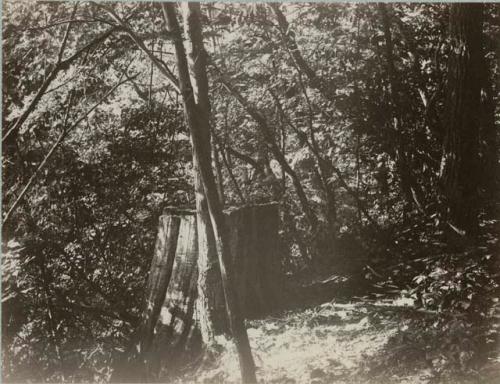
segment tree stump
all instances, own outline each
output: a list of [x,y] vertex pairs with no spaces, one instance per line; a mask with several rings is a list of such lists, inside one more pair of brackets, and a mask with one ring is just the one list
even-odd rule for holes
[[[157,376],[164,368],[173,369],[177,362],[184,361],[189,353],[200,347],[199,320],[203,321],[203,315],[197,312],[201,306],[197,305],[198,248],[196,214],[195,210],[167,208],[160,218],[157,241],[148,279],[145,305],[140,328],[141,340],[141,355],[149,375]],[[255,318],[270,312],[278,304],[281,287],[279,249],[279,216],[277,204],[265,204],[225,210],[225,214],[230,233],[231,252],[233,259],[230,271],[233,275],[243,314],[246,318]],[[211,304],[221,313],[227,313],[221,283],[213,285]],[[226,316],[220,316],[224,324],[217,324],[214,329],[228,330]]]

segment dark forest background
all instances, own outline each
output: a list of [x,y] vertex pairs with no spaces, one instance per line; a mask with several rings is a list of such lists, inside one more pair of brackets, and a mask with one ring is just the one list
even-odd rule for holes
[[[319,296],[409,297],[419,309],[438,312],[440,329],[458,331],[460,342],[451,339],[440,344],[443,369],[477,369],[476,361],[485,361],[496,347],[499,299],[498,238],[498,163],[500,8],[497,4],[226,4],[210,3],[201,5],[200,20],[207,57],[212,165],[219,196],[225,207],[278,202],[280,214],[281,269],[291,293],[285,306],[296,302],[300,284],[314,276],[344,275],[345,283]],[[2,374],[5,381],[107,381],[115,358],[126,349],[139,322],[160,213],[168,206],[194,207],[195,199],[190,132],[184,118],[182,95],[172,85],[178,71],[173,49],[176,37],[166,28],[159,3],[112,3],[7,1],[3,3],[2,133]],[[416,331],[408,343],[419,339]]]

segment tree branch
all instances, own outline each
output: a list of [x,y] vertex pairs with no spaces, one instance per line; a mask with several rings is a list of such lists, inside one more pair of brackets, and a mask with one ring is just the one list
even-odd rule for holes
[[328,101],[334,101],[335,90],[332,84],[317,76],[316,72],[314,71],[303,57],[295,40],[293,33],[289,28],[288,22],[280,7],[279,3],[269,3],[269,5],[275,14],[285,47],[296,65],[306,76],[311,87],[317,89]]
[[[69,33],[71,29],[72,24],[71,22],[67,24],[67,25],[63,39],[58,52],[57,60],[56,65],[60,63],[62,59],[69,35]],[[71,19],[73,19],[75,15],[78,5],[78,3],[75,3],[71,16]]]
[[262,166],[255,160],[248,155],[242,153],[237,151],[233,148],[227,145],[225,147],[226,151],[242,161],[246,163],[251,165],[257,172],[263,174],[264,170]]
[[81,48],[68,58],[57,63],[51,71],[39,89],[31,102],[14,124],[5,134],[2,139],[2,144],[14,132],[18,132],[31,113],[33,112],[40,101],[45,94],[49,86],[61,71],[65,70],[84,53],[93,47],[99,44],[108,38],[111,34],[117,30],[117,28],[113,27]]
[[[41,171],[45,166],[55,151],[70,132],[75,128],[92,112],[100,105],[103,103],[106,98],[110,95],[121,85],[130,80],[130,78],[128,78],[118,83],[110,90],[92,107],[88,110],[74,123],[69,128],[65,128],[40,164],[31,177],[26,185],[23,189],[18,197],[6,214],[2,223],[2,227],[3,227],[24,197],[32,185],[36,180]],[[137,74],[132,77],[133,79],[139,75]],[[69,111],[67,111],[66,118],[67,118]]]
[[278,162],[284,171],[290,176],[305,215],[312,229],[316,229],[318,222],[316,215],[310,205],[297,173],[293,170],[276,142],[274,135],[268,124],[267,120],[259,110],[247,100],[243,96],[230,82],[225,79],[221,71],[212,60],[208,60],[217,75],[217,79],[223,86],[239,103],[256,122],[269,150]]
[[131,28],[127,22],[119,17],[114,10],[101,3],[93,3],[95,4],[106,12],[116,21],[123,31],[127,33],[139,49],[144,52],[157,68],[166,78],[172,86],[176,91],[178,93],[180,93],[179,84],[178,80],[172,72],[165,63],[156,57],[146,46],[143,41]]

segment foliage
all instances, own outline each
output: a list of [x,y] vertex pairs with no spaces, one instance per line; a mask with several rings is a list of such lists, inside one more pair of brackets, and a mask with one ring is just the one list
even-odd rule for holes
[[[414,327],[408,330],[412,343],[442,351],[446,361],[433,368],[439,372],[467,366],[478,354],[464,355],[468,348],[449,339],[486,340],[498,300],[498,214],[495,210],[498,173],[498,74],[500,6],[485,5],[485,77],[479,151],[481,162],[491,171],[479,187],[481,226],[475,240],[450,241],[448,225],[440,218],[440,167],[444,134],[445,93],[450,42],[448,36],[449,4],[390,4],[385,20],[378,4],[287,4],[280,7],[289,25],[285,32],[270,4],[203,4],[204,40],[210,59],[209,71],[213,164],[220,176],[225,206],[279,201],[282,222],[283,268],[292,281],[342,272],[344,278],[375,295],[404,294],[414,299],[419,309],[444,314],[438,325],[420,337]],[[3,21],[2,196],[3,213],[15,207],[3,227],[2,289],[3,379],[14,381],[108,381],[117,353],[127,348],[142,309],[143,288],[152,254],[158,216],[166,205],[186,206],[194,203],[191,150],[178,95],[159,68],[175,71],[172,40],[165,32],[161,7],[151,3],[36,2],[11,0],[4,3]],[[297,192],[297,181],[318,223],[311,223]],[[248,110],[256,110],[270,128],[267,134]],[[282,154],[297,180],[279,164],[276,153]],[[388,59],[387,29],[392,39],[392,67]],[[441,331],[447,341],[439,349],[435,338]],[[293,53],[299,52],[310,71],[301,67]],[[119,28],[108,10],[127,23]],[[223,79],[241,95],[239,99],[223,84]],[[77,54],[69,66],[57,64]],[[144,44],[145,50],[135,43],[130,31]],[[156,67],[146,52],[154,55],[160,64]],[[25,116],[20,129],[9,131]],[[289,38],[297,45],[295,50],[286,44]]]

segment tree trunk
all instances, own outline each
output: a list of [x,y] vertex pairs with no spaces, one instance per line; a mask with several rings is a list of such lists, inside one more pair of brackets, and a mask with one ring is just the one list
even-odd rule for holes
[[216,293],[222,289],[221,277],[213,231],[204,190],[202,185],[197,156],[193,154],[195,166],[195,181],[197,229],[198,233],[198,289],[197,314],[200,320],[200,329],[204,345],[209,347],[214,341],[214,336],[223,333],[227,328],[227,319],[224,310],[224,302],[221,303]]
[[479,169],[478,144],[481,107],[480,99],[481,79],[481,68],[483,68],[482,31],[483,4],[467,4],[451,4],[450,17],[451,50],[448,64],[447,95],[445,107],[446,117],[446,133],[444,138],[440,177],[443,201],[445,209],[444,218],[454,232],[463,235],[473,234],[477,228],[478,220],[478,205]]
[[[188,64],[174,5],[169,3],[163,3],[162,7],[169,32],[174,38],[175,55],[179,77],[179,86],[181,91],[186,121],[191,133],[192,142],[194,151],[198,157],[198,163],[211,221],[218,255],[227,312],[231,331],[239,357],[242,379],[244,383],[256,383],[255,366],[244,322],[241,313],[234,288],[233,276],[230,269],[231,255],[228,233],[211,165],[211,158],[210,141],[206,139],[210,133],[207,107],[208,103],[208,95],[204,89],[206,77],[205,62],[206,58],[201,31],[200,10],[200,5],[195,3],[185,4],[184,19],[188,29],[189,41],[192,45],[196,58],[197,67],[193,69],[195,73],[193,83],[190,77]],[[195,102],[195,92],[193,86],[198,90],[199,100]]]
[[[214,233],[210,217],[208,203],[203,184],[200,166],[200,156],[193,144],[193,160],[195,172],[195,185],[199,252],[198,263],[198,290],[197,315],[199,319],[200,328],[204,344],[209,347],[214,341],[214,336],[227,331],[227,318],[224,312],[224,303],[217,294],[222,288],[221,274],[217,256]],[[189,75],[193,84],[192,91],[198,107],[196,112],[204,129],[200,130],[203,140],[210,146],[211,141],[210,126],[210,105],[208,91],[209,87],[206,72],[205,53],[201,33],[201,26],[188,5],[183,8],[185,21],[184,26],[184,34],[188,36],[186,54],[189,65]],[[223,206],[222,176],[217,172],[217,192]],[[217,171],[220,172],[215,146],[211,146]]]

